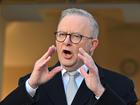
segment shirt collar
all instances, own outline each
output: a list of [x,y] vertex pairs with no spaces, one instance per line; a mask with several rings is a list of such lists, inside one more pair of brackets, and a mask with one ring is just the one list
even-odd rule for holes
[[[88,68],[85,64],[83,65],[79,68],[76,70],[82,75],[80,71],[80,68],[83,68],[87,73],[88,70]],[[67,71],[67,70],[63,68],[63,71],[62,69],[61,73],[63,77],[64,75]]]

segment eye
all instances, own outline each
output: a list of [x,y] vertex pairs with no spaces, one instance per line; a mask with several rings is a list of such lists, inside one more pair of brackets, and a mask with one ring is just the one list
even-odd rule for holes
[[65,37],[66,35],[66,33],[63,33],[61,32],[57,34],[59,37]]
[[76,34],[72,34],[72,37],[75,38],[80,38],[81,36],[75,33]]

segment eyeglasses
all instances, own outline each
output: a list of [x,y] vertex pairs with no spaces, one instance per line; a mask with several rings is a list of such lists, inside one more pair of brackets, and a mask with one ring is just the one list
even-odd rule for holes
[[59,31],[54,33],[56,36],[56,40],[59,42],[64,42],[68,35],[70,36],[70,41],[75,44],[81,43],[79,42],[83,39],[81,38],[94,39],[91,37],[89,37],[81,35],[78,33],[70,33]]

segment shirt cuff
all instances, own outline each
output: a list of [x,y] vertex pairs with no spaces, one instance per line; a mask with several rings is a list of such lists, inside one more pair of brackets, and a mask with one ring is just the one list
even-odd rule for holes
[[27,80],[25,84],[26,90],[30,96],[34,97],[34,96],[36,92],[37,88],[35,88],[35,89],[30,86],[28,80]]

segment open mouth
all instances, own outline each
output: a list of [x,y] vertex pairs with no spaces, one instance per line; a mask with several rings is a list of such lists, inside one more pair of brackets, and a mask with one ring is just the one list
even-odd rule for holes
[[68,50],[63,50],[63,54],[66,59],[70,59],[72,56],[72,52]]
[[71,54],[71,51],[65,50],[62,51],[66,54]]

